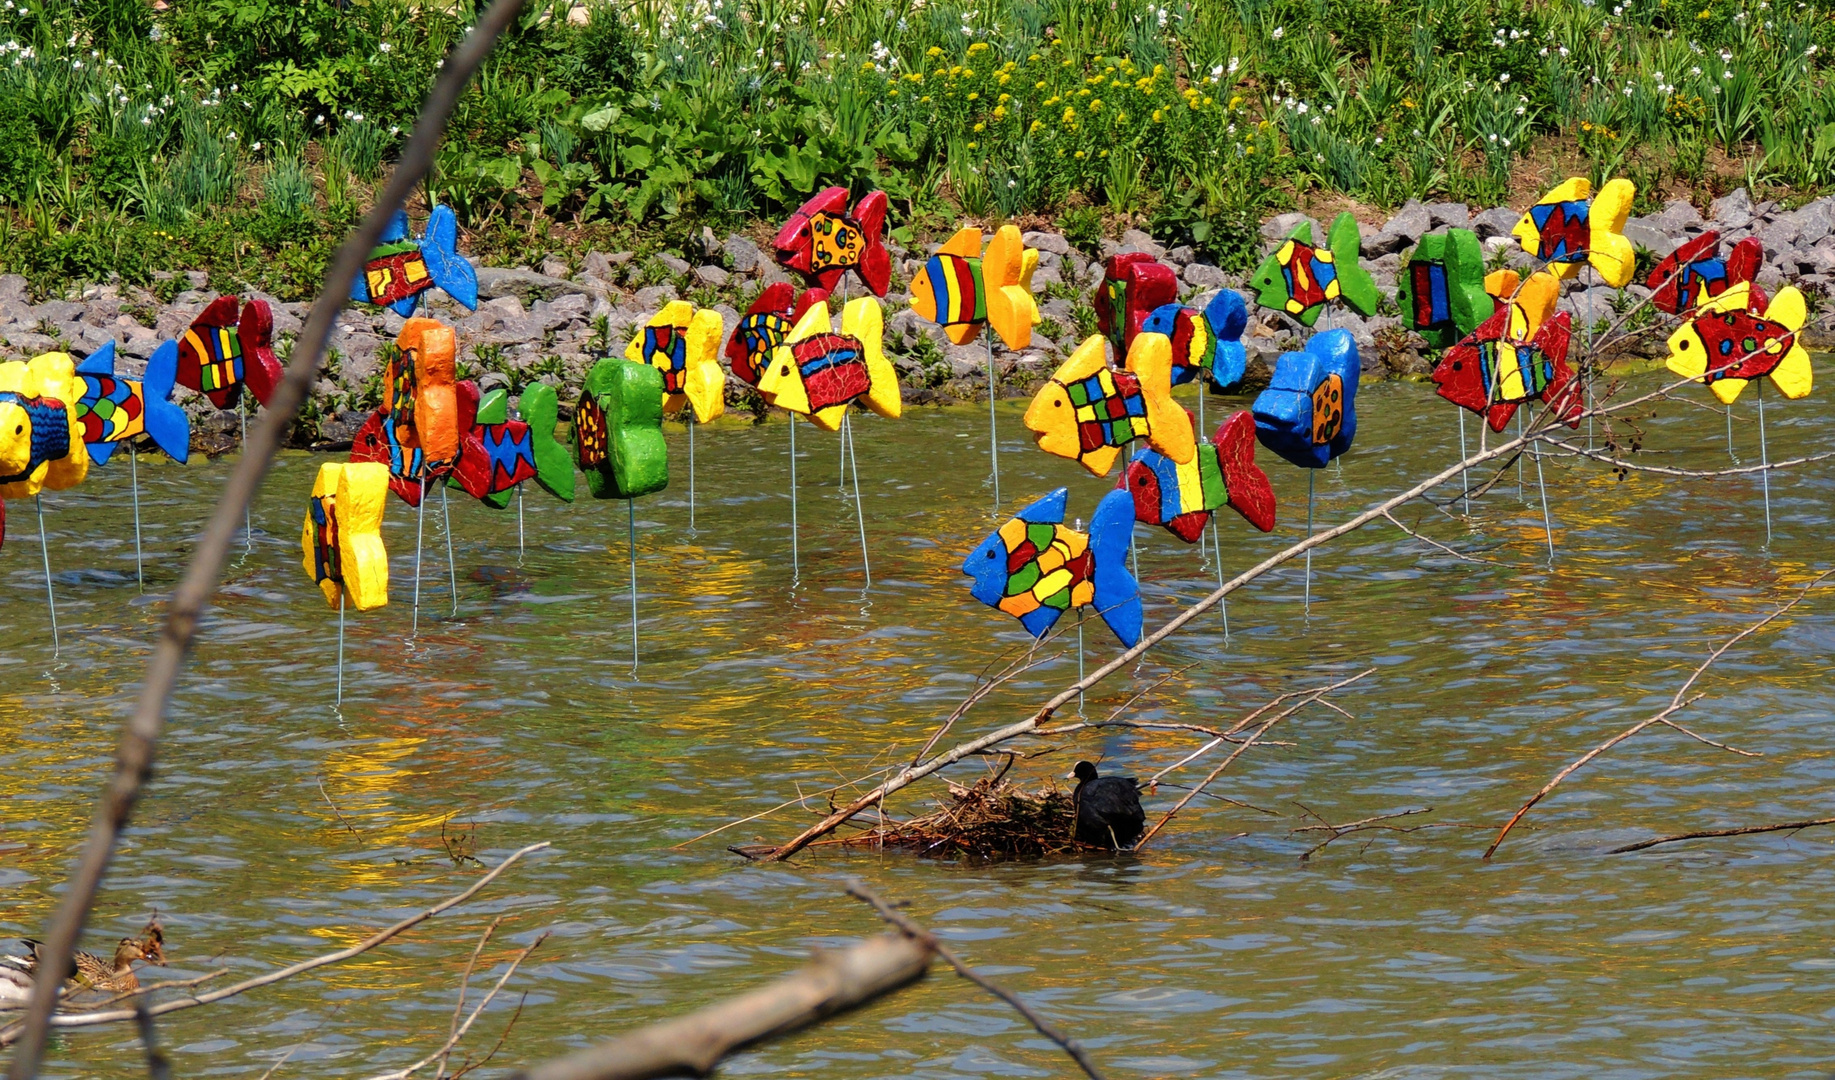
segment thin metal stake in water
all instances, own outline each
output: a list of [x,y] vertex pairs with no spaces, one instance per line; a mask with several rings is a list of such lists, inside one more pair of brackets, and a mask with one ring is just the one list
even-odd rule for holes
[[687,422],[689,470],[690,536],[696,534],[695,509],[695,418],[691,410]]
[[1539,445],[1531,443],[1531,451],[1537,467],[1538,487],[1540,493],[1542,514],[1551,564],[1555,557],[1555,549],[1552,536],[1552,528],[1549,511],[1548,500]]
[[341,707],[342,695],[342,680],[344,664],[345,612],[345,597],[342,584],[340,583],[338,634],[337,676],[337,694],[336,703]]
[[519,556],[518,567],[522,565],[524,557],[524,495],[527,482],[517,485],[518,531]]
[[1594,276],[1594,271],[1590,263],[1587,267],[1586,311],[1586,336],[1587,354],[1583,368],[1586,390],[1586,405],[1588,413],[1588,450],[1594,449],[1594,400],[1593,383],[1596,372],[1595,359],[1592,349],[1594,328],[1592,315],[1593,303],[1592,287]]
[[448,497],[448,484],[440,483],[440,490],[442,497],[442,521],[445,533],[449,567],[449,585],[451,592],[451,614],[456,616],[457,608],[456,567],[454,557],[452,533],[450,523]]
[[413,613],[411,635],[418,632],[418,613],[420,594],[425,507],[426,481],[424,475],[420,480],[420,497],[417,507],[417,536],[413,601]]
[[[240,395],[237,401],[237,411],[240,425],[241,445],[241,452],[246,454],[247,431],[244,407],[245,403]],[[245,555],[252,552],[252,500],[245,507]]]
[[[1085,678],[1084,641],[1084,614],[1080,609],[1077,626],[1078,644],[1078,681],[1080,688]],[[1078,701],[1078,711],[1080,717],[1083,713],[1084,695],[1083,690],[1079,688]]]
[[1466,410],[1460,406],[1457,410],[1459,421],[1460,443],[1460,452],[1462,461],[1461,474],[1462,496],[1465,515],[1469,517],[1470,512],[1469,497],[1469,483],[1467,477],[1467,469],[1463,463],[1468,459],[1465,414]]
[[1758,417],[1761,448],[1761,475],[1763,487],[1767,536],[1767,548],[1772,543],[1772,524],[1769,491],[1769,464],[1766,437],[1763,396],[1763,381],[1754,380],[1757,391]]
[[[1315,469],[1307,469],[1309,482],[1308,489],[1307,536],[1309,540],[1313,534],[1314,498]],[[1312,549],[1309,547],[1306,553],[1304,596],[1304,615],[1310,617],[1310,591],[1312,556]]]
[[41,497],[35,494],[34,498],[38,519],[47,594],[47,602],[54,648],[54,660],[58,657],[60,649],[52,579],[48,556],[48,546]]
[[638,588],[634,499],[627,499],[628,519],[628,538],[631,586],[632,672],[634,676],[638,669],[639,656],[638,649]]
[[130,472],[135,524],[135,540],[137,580],[140,591],[144,594],[144,575],[142,549],[142,532],[140,508],[138,497],[137,466],[137,454],[133,440],[129,438],[128,443],[130,462]]
[[851,424],[844,419],[843,432],[852,479],[855,505],[859,530],[865,587],[870,589],[872,582],[864,521],[864,516],[861,492],[858,476],[858,455],[853,443]]
[[792,557],[793,563],[793,588],[800,580],[799,548],[798,541],[796,456],[795,415],[791,414],[789,420],[790,468],[791,524]]
[[[1224,571],[1222,566],[1220,540],[1217,519],[1213,512],[1211,523],[1211,534],[1213,550],[1216,556],[1216,568],[1218,585],[1219,589],[1225,584]],[[1219,603],[1219,609],[1222,621],[1226,644],[1228,643],[1230,632],[1227,611],[1228,600],[1226,595]]]
[[1734,446],[1733,425],[1733,403],[1729,402],[1725,408],[1727,445],[1730,461],[1739,462]]
[[[1196,439],[1202,445],[1206,433],[1205,410],[1206,387],[1210,370],[1200,367],[1197,380],[1197,420]],[[1206,548],[1206,531],[1201,528],[1198,540],[1199,548],[1200,570],[1206,569],[1210,563]],[[1216,520],[1213,514],[1212,523]]]
[[[1519,502],[1524,497],[1525,468],[1520,451],[1517,455],[1518,473],[1518,492]],[[1523,410],[1519,408],[1516,414],[1516,420],[1519,438],[1520,440],[1524,434],[1524,425]]]
[[989,393],[990,459],[995,518],[998,518],[1001,504],[996,411],[997,387],[997,371],[995,365],[993,351],[993,333],[991,328],[983,328],[986,335],[986,357]]

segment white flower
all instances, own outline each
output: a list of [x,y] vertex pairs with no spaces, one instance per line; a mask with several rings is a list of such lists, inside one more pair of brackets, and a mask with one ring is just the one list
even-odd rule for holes
[[1278,26],[1272,31],[1271,36],[1273,40],[1281,40],[1284,36],[1284,27]]
[[1233,55],[1229,62],[1227,70],[1230,74],[1234,74],[1238,70],[1239,64],[1239,59]]
[[263,148],[263,142],[257,141],[251,145],[251,150],[255,152],[260,152]]
[[315,116],[314,123],[317,124],[324,124],[325,118],[322,113]]
[[1504,72],[1499,75],[1498,80],[1499,84],[1506,84],[1509,82],[1510,76],[1508,72]]
[[391,43],[384,41],[379,44],[378,48],[381,53],[386,54],[390,53],[392,49]]

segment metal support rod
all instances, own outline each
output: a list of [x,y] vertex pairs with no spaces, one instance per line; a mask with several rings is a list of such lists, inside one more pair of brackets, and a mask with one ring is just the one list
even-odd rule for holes
[[[1314,505],[1314,488],[1316,469],[1308,469],[1307,537],[1310,539],[1313,533]],[[1310,593],[1312,558],[1312,549],[1308,547],[1306,554],[1304,593],[1304,615],[1310,617]]]
[[425,506],[426,483],[424,475],[420,480],[420,496],[417,507],[417,533],[411,635],[418,632],[418,614],[420,595]]
[[[237,400],[237,411],[239,420],[241,441],[239,445],[239,453],[246,454],[247,448],[247,436],[246,417],[243,398],[239,393]],[[249,503],[245,504],[244,511],[245,521],[244,525],[245,555],[252,552],[252,498]]]
[[792,587],[800,582],[800,571],[797,512],[798,493],[797,491],[795,413],[789,415],[789,431],[790,465],[789,471],[791,511],[791,537],[793,572]]
[[689,471],[689,486],[690,536],[696,533],[695,494],[695,418],[691,409],[688,414],[687,424]]
[[1542,514],[1551,565],[1555,558],[1555,552],[1543,466],[1539,445],[1532,443],[1531,449],[1537,469],[1538,487],[1540,495]]
[[142,527],[140,506],[138,496],[137,465],[137,453],[134,442],[130,437],[128,444],[130,463],[130,479],[134,511],[136,566],[137,580],[140,591],[144,594],[144,571],[142,547]]
[[456,582],[456,568],[452,532],[450,522],[448,496],[449,485],[442,481],[439,486],[442,497],[442,522],[445,534],[449,568],[449,586],[451,593],[451,612],[454,617],[457,613],[458,601]]
[[523,562],[525,549],[524,528],[524,514],[526,482],[517,485],[518,533],[518,545],[519,551],[518,564],[519,568]]
[[1735,450],[1733,428],[1733,402],[1728,402],[1725,408],[1727,448],[1730,460],[1737,463],[1739,460]]
[[1765,516],[1768,548],[1772,541],[1772,520],[1769,490],[1769,464],[1764,409],[1763,380],[1753,380],[1757,392],[1758,420],[1761,448],[1761,475],[1764,498]]
[[999,516],[1001,503],[996,406],[997,396],[997,371],[995,365],[993,349],[993,333],[991,328],[984,328],[989,395],[990,460],[995,518]]
[[851,423],[844,419],[843,432],[852,479],[855,506],[859,530],[865,587],[871,589],[872,581],[864,518],[863,504],[858,475],[858,460],[857,451],[854,446]]
[[38,521],[47,595],[47,603],[54,649],[53,659],[58,658],[60,651],[58,627],[56,619],[53,584],[48,556],[48,544],[41,495],[34,494],[34,498]]
[[344,651],[346,599],[342,582],[339,582],[339,603],[337,669],[337,692],[336,703],[341,707],[345,649]]
[[[1220,589],[1224,584],[1224,571],[1222,565],[1219,528],[1216,513],[1213,512],[1210,524],[1213,551],[1215,555],[1215,566]],[[1228,643],[1230,632],[1227,611],[1227,595],[1219,604],[1226,644]]]
[[1468,518],[1470,514],[1469,493],[1469,483],[1467,477],[1467,470],[1462,463],[1468,458],[1465,413],[1465,407],[1457,407],[1459,423],[1461,465],[1461,491],[1464,508],[1464,513]]
[[628,523],[628,540],[631,590],[632,671],[633,676],[637,673],[639,660],[638,641],[638,592],[636,538],[634,499],[627,499]]

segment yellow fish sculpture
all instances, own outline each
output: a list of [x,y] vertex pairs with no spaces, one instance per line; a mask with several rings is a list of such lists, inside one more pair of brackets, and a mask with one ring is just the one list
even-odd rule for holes
[[83,429],[77,415],[77,404],[86,394],[86,384],[75,372],[75,363],[67,353],[55,352],[38,355],[28,362],[16,361],[0,364],[0,499],[20,499],[35,496],[42,490],[64,490],[85,480],[91,459],[84,448]]
[[1585,177],[1573,177],[1554,188],[1524,214],[1511,232],[1527,253],[1547,263],[1546,269],[1562,280],[1576,275],[1582,263],[1590,263],[1606,283],[1620,289],[1630,282],[1635,268],[1635,249],[1622,232],[1637,191],[1633,182],[1621,178],[1608,181],[1589,201],[1590,183]]
[[388,557],[379,531],[389,489],[389,466],[374,462],[323,463],[316,478],[302,532],[303,567],[324,594],[330,607],[339,608],[341,596],[359,612],[385,606],[388,600]]
[[639,330],[625,350],[625,359],[654,366],[662,372],[664,381],[664,411],[675,412],[691,406],[698,421],[706,424],[724,412],[725,374],[716,357],[724,336],[724,319],[716,310],[695,308],[691,301],[670,301]]
[[1106,339],[1097,334],[1087,338],[1037,393],[1023,419],[1044,452],[1077,461],[1096,476],[1106,476],[1125,445],[1144,437],[1151,447],[1180,466],[1195,460],[1196,446],[1192,423],[1171,396],[1172,345],[1166,335],[1141,331],[1130,345],[1124,370],[1116,371],[1106,365]]
[[961,229],[927,260],[911,287],[911,309],[921,317],[937,323],[951,342],[961,345],[975,341],[984,325],[991,327],[1009,349],[1023,349],[1030,344],[1032,328],[1041,318],[1032,290],[1032,278],[1039,261],[1039,251],[1025,246],[1019,228],[1008,224],[998,229],[983,255],[981,230],[973,227]]
[[1807,318],[1807,303],[1795,286],[1786,286],[1767,304],[1763,291],[1750,282],[1733,285],[1698,309],[1698,313],[1670,336],[1668,368],[1680,376],[1702,380],[1723,404],[1732,404],[1750,381],[1767,376],[1788,399],[1799,399],[1811,393],[1813,378],[1810,357],[1801,342],[1800,331]]
[[883,312],[877,299],[869,295],[849,302],[843,310],[840,333],[834,332],[826,299],[810,307],[793,327],[788,337],[771,351],[768,367],[756,386],[770,403],[807,417],[824,431],[837,431],[849,405],[858,398],[878,415],[897,419],[903,408],[896,370],[883,352]]

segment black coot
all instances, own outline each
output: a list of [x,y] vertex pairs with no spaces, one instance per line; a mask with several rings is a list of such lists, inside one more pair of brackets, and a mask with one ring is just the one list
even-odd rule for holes
[[1137,781],[1133,778],[1099,777],[1095,766],[1087,761],[1080,761],[1072,773],[1079,782],[1074,794],[1077,813],[1076,837],[1081,843],[1119,849],[1131,848],[1144,832],[1145,816],[1140,801]]

